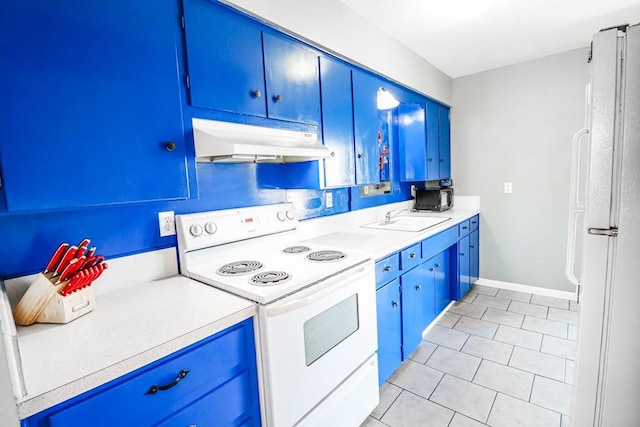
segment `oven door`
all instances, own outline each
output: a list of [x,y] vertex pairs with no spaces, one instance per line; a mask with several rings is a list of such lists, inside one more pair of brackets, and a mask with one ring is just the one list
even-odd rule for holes
[[[374,264],[371,260],[367,262],[273,303],[259,307],[260,340],[267,422],[268,426],[292,426],[308,413],[371,357],[377,349],[375,282]],[[358,401],[361,396],[351,396]],[[369,411],[375,407],[375,401]]]

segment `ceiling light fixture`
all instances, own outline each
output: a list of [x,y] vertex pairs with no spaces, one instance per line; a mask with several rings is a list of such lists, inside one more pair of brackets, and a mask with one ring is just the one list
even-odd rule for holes
[[389,92],[384,90],[383,88],[379,88],[377,94],[377,108],[380,110],[387,110],[395,108],[399,105],[399,101]]

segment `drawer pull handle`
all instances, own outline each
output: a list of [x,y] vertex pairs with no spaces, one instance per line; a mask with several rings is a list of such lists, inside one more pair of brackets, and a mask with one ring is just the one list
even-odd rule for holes
[[472,221],[472,224],[477,224],[477,221]]
[[463,226],[462,229],[465,230],[469,227],[466,226]]
[[415,253],[411,253],[410,255],[409,253],[409,258],[415,258],[416,256],[416,254]]
[[460,256],[464,256],[465,254],[461,252],[460,255]]
[[385,266],[383,269],[384,272],[388,272],[392,270],[392,267],[390,266]]
[[470,246],[471,249],[475,249],[475,246],[473,245]]
[[184,378],[185,378],[190,371],[188,370],[181,370],[175,380],[168,384],[159,386],[155,385],[152,385],[145,394],[151,395],[157,393],[158,391],[162,391],[167,390],[175,386]]

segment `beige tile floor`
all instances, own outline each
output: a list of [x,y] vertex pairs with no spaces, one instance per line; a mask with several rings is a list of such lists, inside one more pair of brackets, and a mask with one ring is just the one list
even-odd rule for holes
[[579,316],[578,305],[572,301],[477,285],[459,302],[455,303],[430,331],[421,344],[380,389],[380,402],[361,427],[476,427],[481,426],[504,427],[566,427],[569,423],[570,401],[576,345],[576,329]]

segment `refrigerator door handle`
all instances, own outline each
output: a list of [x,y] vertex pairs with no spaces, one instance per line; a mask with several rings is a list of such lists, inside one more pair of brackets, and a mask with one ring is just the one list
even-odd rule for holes
[[[565,268],[565,274],[570,283],[576,286],[579,286],[580,281],[575,274],[576,241],[578,237],[578,218],[585,213],[585,204],[581,197],[581,175],[587,171],[580,171],[584,149],[581,145],[589,140],[583,137],[590,135],[586,127],[579,130],[574,136],[572,142],[571,182],[570,187],[570,205]],[[588,98],[589,86],[586,90]]]
[[615,237],[619,236],[618,235],[618,228],[616,227],[612,227],[608,228],[588,228],[588,234],[600,236]]

